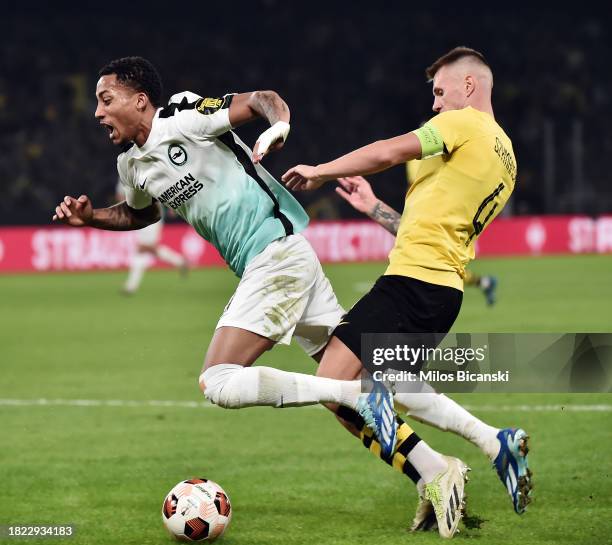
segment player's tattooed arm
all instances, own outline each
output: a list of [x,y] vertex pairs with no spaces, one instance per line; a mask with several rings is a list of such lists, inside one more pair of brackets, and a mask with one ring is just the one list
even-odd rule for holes
[[231,126],[235,128],[243,124],[254,120],[258,118],[265,118],[272,126],[279,121],[288,123],[290,119],[290,113],[288,105],[285,102],[275,91],[256,91],[249,93],[242,93],[233,96],[229,109],[229,117]]
[[401,215],[392,208],[378,199],[374,193],[370,184],[366,179],[360,176],[344,177],[338,179],[338,186],[336,189],[336,193],[351,205],[355,209],[371,218],[393,234],[397,234],[401,217]]
[[367,215],[372,219],[378,223],[388,231],[394,235],[397,235],[401,219],[401,215],[396,211],[381,201],[378,200],[371,212]]
[[248,100],[249,107],[259,114],[260,116],[264,118],[272,125],[279,121],[288,123],[290,119],[290,113],[289,108],[285,101],[274,91],[256,91],[251,94]]
[[270,127],[260,135],[255,144],[252,154],[253,163],[258,163],[267,153],[281,149],[286,141],[290,128],[289,122],[290,118],[289,106],[275,91],[268,90],[234,95],[229,108],[229,120],[232,127],[236,127],[250,121],[259,118],[265,119],[270,123]]
[[53,221],[76,227],[89,226],[106,230],[120,231],[140,229],[158,221],[161,217],[161,211],[158,203],[154,202],[149,206],[142,209],[133,209],[124,201],[108,208],[94,209],[90,199],[82,194],[78,199],[68,196],[56,207]]
[[161,216],[160,206],[157,202],[153,202],[151,206],[141,209],[133,209],[124,201],[110,207],[93,210],[93,217],[89,225],[100,229],[122,231],[140,229],[145,227],[160,220]]
[[[289,108],[283,99],[274,91],[266,90],[268,91],[255,91],[249,95],[246,103],[249,110],[255,113],[256,117],[260,117],[266,119],[271,126],[259,136],[254,146],[252,154],[252,159],[254,163],[260,162],[265,155],[272,151],[280,150],[283,146],[286,140],[290,130],[289,119],[290,121],[290,113]],[[230,109],[230,121],[233,127],[232,112]]]

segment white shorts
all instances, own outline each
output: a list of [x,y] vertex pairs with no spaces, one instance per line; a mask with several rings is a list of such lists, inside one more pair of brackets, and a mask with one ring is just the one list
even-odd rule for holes
[[137,231],[136,239],[139,244],[150,246],[155,246],[160,241],[163,224],[163,220],[159,220],[158,222],[148,225],[148,226],[138,230]]
[[339,304],[328,279],[324,274],[317,256],[307,240],[302,235],[298,234],[279,239],[271,243],[248,264],[234,294],[228,303],[218,323],[217,328],[225,326],[238,327],[258,334],[281,344],[289,344],[292,336],[308,355],[314,355],[325,347],[331,334],[343,316],[344,310]]

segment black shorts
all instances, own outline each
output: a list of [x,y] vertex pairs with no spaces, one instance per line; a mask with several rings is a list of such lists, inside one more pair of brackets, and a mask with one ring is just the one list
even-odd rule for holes
[[396,275],[386,275],[379,278],[370,291],[365,295],[348,311],[332,334],[340,339],[361,361],[361,333],[447,333],[457,318],[462,302],[463,292],[454,288],[429,283],[408,277]]

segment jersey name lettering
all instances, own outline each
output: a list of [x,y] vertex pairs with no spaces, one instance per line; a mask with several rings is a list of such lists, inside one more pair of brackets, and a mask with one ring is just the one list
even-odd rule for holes
[[504,147],[500,139],[496,136],[494,150],[501,160],[509,175],[511,176],[512,180],[516,180],[517,169],[511,153]]

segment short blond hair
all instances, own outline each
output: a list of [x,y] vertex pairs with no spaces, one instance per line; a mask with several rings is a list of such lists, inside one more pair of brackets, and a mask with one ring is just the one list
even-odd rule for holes
[[435,75],[441,67],[455,62],[461,59],[468,57],[475,59],[484,65],[490,70],[491,69],[489,64],[481,52],[465,46],[458,46],[448,52],[440,57],[426,69],[425,73],[428,81],[432,81]]

